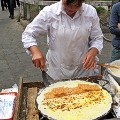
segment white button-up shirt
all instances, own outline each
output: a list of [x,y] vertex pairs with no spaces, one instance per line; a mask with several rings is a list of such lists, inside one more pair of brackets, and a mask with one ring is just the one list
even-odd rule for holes
[[81,8],[77,11],[74,17],[72,18],[65,13],[62,6],[62,1],[58,2],[49,6],[44,7],[31,23],[28,25],[22,35],[22,40],[24,47],[28,53],[30,52],[26,49],[34,45],[38,45],[37,44],[35,37],[41,34],[42,35],[47,34],[47,38],[48,46],[50,47],[49,41],[54,41],[56,38],[56,31],[58,28],[60,17],[61,15],[62,17],[63,25],[64,25],[69,28],[74,29],[78,27],[80,27],[79,21],[83,16],[85,20],[87,25],[88,25],[89,36],[89,40],[90,39],[88,44],[89,46],[89,50],[92,46],[93,47],[97,48],[100,53],[103,47],[103,36],[99,23],[99,19],[97,15],[97,13],[94,7],[90,5],[83,3]]

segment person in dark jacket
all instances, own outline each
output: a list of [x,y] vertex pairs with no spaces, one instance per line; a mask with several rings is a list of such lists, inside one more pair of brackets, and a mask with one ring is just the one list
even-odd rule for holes
[[119,2],[113,5],[112,8],[110,18],[109,28],[111,33],[113,34],[112,41],[113,50],[112,51],[110,63],[111,62],[115,60],[119,60],[120,58],[120,0],[119,1]]

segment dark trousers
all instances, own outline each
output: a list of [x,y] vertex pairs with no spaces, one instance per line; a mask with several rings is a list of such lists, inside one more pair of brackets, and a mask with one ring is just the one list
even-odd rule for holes
[[14,10],[15,4],[15,0],[7,0],[8,8],[10,15],[10,16],[14,16]]
[[7,9],[7,4],[6,0],[1,0],[1,6],[3,11],[4,9],[5,6]]
[[114,47],[113,48],[111,56],[110,62],[112,62],[116,60],[120,60],[120,48]]
[[16,4],[19,8],[20,4],[19,0],[14,0],[14,8],[16,8]]
[[16,8],[16,3],[19,8],[20,4],[19,0],[14,1],[16,2],[15,5]]

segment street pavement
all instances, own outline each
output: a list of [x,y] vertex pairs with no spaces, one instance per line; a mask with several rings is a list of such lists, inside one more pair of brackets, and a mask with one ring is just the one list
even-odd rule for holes
[[[42,71],[38,68],[35,68],[31,60],[31,56],[27,55],[27,54],[24,49],[21,41],[21,37],[23,30],[24,32],[24,28],[21,24],[21,22],[18,22],[17,18],[18,16],[18,8],[16,8],[15,11],[15,19],[10,19],[8,10],[2,11],[0,8],[0,90],[4,88],[8,88],[13,86],[15,84],[19,85],[20,76],[21,77],[22,77],[24,82],[28,82],[33,81],[31,82],[38,81],[42,81],[41,72]],[[104,42],[104,48],[100,57],[100,62],[105,63],[109,62],[112,47],[111,46],[111,42],[105,41]],[[47,51],[46,36],[38,36],[37,39],[39,47],[40,47],[44,54],[44,57]]]

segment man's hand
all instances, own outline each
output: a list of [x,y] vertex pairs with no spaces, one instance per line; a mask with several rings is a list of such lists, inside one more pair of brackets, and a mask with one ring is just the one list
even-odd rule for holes
[[120,30],[120,23],[117,24],[119,25],[117,25]]
[[40,66],[41,70],[44,70],[45,66],[45,60],[41,52],[37,46],[32,46],[28,49],[31,51],[32,55],[32,61],[35,67],[39,68]]
[[96,65],[96,63],[95,58],[98,52],[97,48],[91,48],[85,56],[83,60],[83,68],[87,70],[89,70],[91,68],[95,69]]

